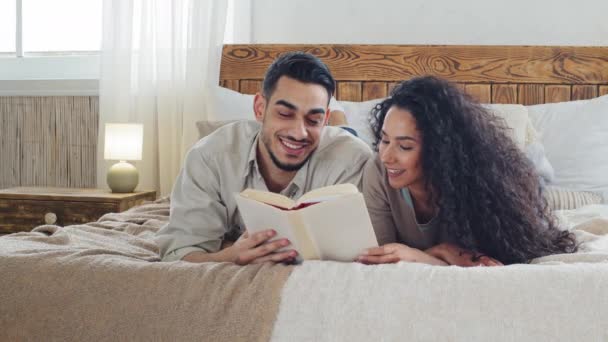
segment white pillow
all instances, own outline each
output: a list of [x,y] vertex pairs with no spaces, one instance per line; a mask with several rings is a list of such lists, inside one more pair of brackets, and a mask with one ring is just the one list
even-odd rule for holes
[[369,120],[371,111],[378,103],[382,102],[386,98],[380,98],[362,102],[338,101],[342,106],[349,126],[357,131],[359,137],[371,147],[375,140],[375,138],[370,126]]
[[210,93],[209,98],[207,98],[207,112],[210,114],[206,121],[223,121],[228,120],[255,119],[253,112],[253,102],[254,96],[240,93],[224,87],[215,86]]
[[589,100],[575,101],[528,106],[529,116],[536,129],[539,133],[548,158],[555,170],[555,177],[554,184],[561,187],[584,191],[591,191],[601,194],[606,204],[608,196],[608,94],[601,97]]
[[[242,94],[233,90],[219,86],[215,86],[211,91],[209,96],[207,99],[207,109],[210,117],[206,121],[210,121],[243,120],[241,119],[254,120],[253,105],[254,95]],[[344,111],[344,110],[333,96],[330,100],[329,107],[330,111],[337,110]]]
[[520,147],[523,151],[527,143],[526,138],[527,126],[531,124],[529,120],[527,111],[525,106],[516,104],[483,104],[485,108],[504,120],[508,128],[507,133],[519,148]]
[[544,180],[547,184],[553,182],[554,178],[554,170],[545,153],[544,148],[532,123],[529,117],[527,107],[517,104],[485,104],[484,106],[498,116],[502,118],[510,129],[507,133],[533,164],[536,171]]

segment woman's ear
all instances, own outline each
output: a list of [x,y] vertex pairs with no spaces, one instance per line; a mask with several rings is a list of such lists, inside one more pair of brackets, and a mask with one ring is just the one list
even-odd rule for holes
[[266,107],[267,103],[266,98],[261,94],[256,92],[253,103],[253,107],[255,118],[258,122],[262,122],[266,111]]

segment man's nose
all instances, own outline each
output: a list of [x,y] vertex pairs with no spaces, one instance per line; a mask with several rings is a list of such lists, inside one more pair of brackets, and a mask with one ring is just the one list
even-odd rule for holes
[[293,126],[290,130],[290,136],[297,140],[303,140],[308,138],[308,131],[304,120],[295,120]]

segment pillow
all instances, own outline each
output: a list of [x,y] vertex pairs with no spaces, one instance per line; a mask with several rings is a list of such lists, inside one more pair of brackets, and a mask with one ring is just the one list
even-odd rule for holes
[[220,121],[246,119],[254,119],[253,110],[253,103],[254,95],[248,95],[237,92],[230,89],[218,86],[215,86],[210,92],[206,102],[208,115],[207,120],[210,121]]
[[563,188],[552,186],[550,186],[545,189],[544,195],[548,202],[549,206],[552,210],[567,210],[576,209],[586,205],[595,204],[599,204],[603,201],[602,196],[596,193],[583,191],[579,191]]
[[[230,120],[249,119],[253,120],[253,105],[254,95],[242,94],[233,90],[219,86],[215,86],[210,92],[209,98],[207,98],[207,112],[211,115],[208,118],[209,121],[219,121]],[[334,110],[345,111],[336,100],[332,97],[328,106],[331,112]]]
[[507,133],[519,148],[520,147],[523,151],[528,142],[527,137],[528,124],[530,124],[527,111],[523,105],[511,104],[485,104],[482,106],[497,116],[504,120],[508,128]]
[[372,109],[379,103],[386,98],[380,98],[362,102],[338,101],[340,105],[344,108],[344,112],[349,126],[356,130],[359,137],[371,147],[375,141],[374,135],[369,124],[369,117]]
[[[254,95],[242,94],[227,88],[217,86],[212,89],[210,97],[207,100],[207,109],[210,117],[206,120],[196,122],[199,133],[199,139],[201,139],[214,131],[218,128],[226,124],[239,120],[254,120],[253,107],[253,103]],[[343,112],[344,110],[333,96],[329,104],[330,111],[338,110]]]
[[510,129],[507,133],[513,140],[517,146],[521,149],[532,163],[536,171],[543,179],[547,183],[551,183],[554,178],[554,170],[551,164],[545,154],[544,147],[538,137],[538,135],[529,117],[527,107],[517,104],[486,104],[485,107],[499,117],[502,118]]
[[605,204],[608,197],[608,94],[601,97],[589,100],[575,101],[528,106],[529,116],[534,126],[540,135],[540,139],[545,149],[547,157],[555,171],[554,185],[575,190],[595,192],[601,194]]

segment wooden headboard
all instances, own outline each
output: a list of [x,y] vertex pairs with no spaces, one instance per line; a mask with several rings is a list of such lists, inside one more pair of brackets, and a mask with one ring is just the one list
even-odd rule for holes
[[252,94],[259,90],[266,68],[280,53],[297,50],[309,52],[321,58],[329,67],[337,82],[336,96],[339,100],[362,101],[386,96],[396,82],[416,76],[430,74],[442,77],[457,83],[462,89],[484,103],[518,103],[526,105],[592,98],[608,93],[608,47],[513,46],[443,46],[401,45],[258,45],[224,45],[220,77],[220,85],[244,93]]

